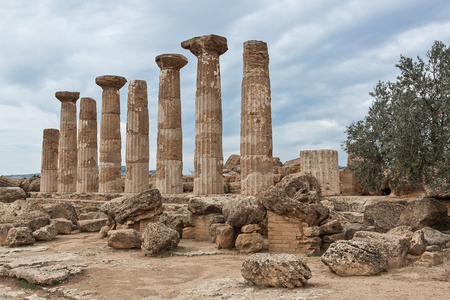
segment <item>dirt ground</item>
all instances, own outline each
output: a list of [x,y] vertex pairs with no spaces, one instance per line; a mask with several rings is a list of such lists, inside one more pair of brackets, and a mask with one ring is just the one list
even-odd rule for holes
[[[23,247],[22,252],[9,253],[7,257],[65,256],[72,256],[68,264],[82,266],[83,270],[81,274],[75,275],[59,285],[51,287],[38,286],[34,289],[26,289],[18,285],[19,280],[5,277],[0,278],[0,299],[111,299],[270,299],[406,299],[427,300],[450,299],[450,248],[443,252],[444,263],[431,267],[418,262],[412,262],[406,267],[369,277],[340,277],[334,274],[321,262],[320,257],[304,257],[305,261],[311,269],[313,276],[304,287],[291,289],[259,288],[245,281],[241,275],[240,270],[243,261],[248,255],[228,250],[217,250],[212,243],[192,240],[181,240],[178,248],[170,253],[155,257],[145,257],[140,250],[116,250],[107,246],[106,240],[102,240],[92,233],[76,233],[69,235],[59,235],[55,240],[48,242],[39,242],[31,247]],[[41,251],[30,251],[38,246]],[[0,247],[5,252],[8,248]]]

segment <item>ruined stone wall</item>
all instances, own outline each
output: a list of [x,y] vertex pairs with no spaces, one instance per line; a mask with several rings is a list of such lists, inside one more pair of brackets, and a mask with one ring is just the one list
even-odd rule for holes
[[278,215],[272,212],[268,211],[267,213],[268,217],[268,233],[269,251],[274,252],[293,253],[298,252],[298,241],[302,236],[301,226],[301,222],[297,219]]

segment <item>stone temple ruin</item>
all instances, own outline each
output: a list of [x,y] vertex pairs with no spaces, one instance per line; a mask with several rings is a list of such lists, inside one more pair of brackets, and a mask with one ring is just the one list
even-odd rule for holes
[[[78,92],[59,91],[55,95],[61,102],[61,129],[45,129],[43,135],[40,192],[28,191],[28,195],[12,196],[17,186],[8,182],[8,197],[1,202],[10,202],[27,197],[31,206],[20,202],[20,217],[7,215],[0,219],[0,244],[16,245],[11,228],[26,228],[27,207],[40,207],[43,228],[57,226],[57,233],[70,233],[72,224],[81,231],[99,231],[101,237],[107,237],[109,246],[116,248],[141,248],[145,254],[156,254],[176,247],[180,239],[210,240],[220,249],[236,248],[239,252],[250,253],[262,251],[313,255],[324,252],[329,248],[336,252],[343,248],[351,254],[354,247],[374,252],[364,243],[383,244],[383,255],[377,252],[378,264],[371,274],[406,264],[406,253],[412,249],[420,255],[425,251],[423,226],[432,226],[448,218],[446,206],[434,199],[412,201],[368,198],[361,201],[350,196],[362,194],[350,170],[339,170],[337,150],[313,150],[301,151],[298,158],[282,163],[273,153],[268,44],[261,41],[246,41],[243,45],[243,77],[242,81],[240,155],[231,155],[224,165],[222,145],[222,108],[219,57],[228,50],[227,39],[214,34],[185,40],[181,45],[197,57],[197,85],[195,107],[195,136],[194,175],[183,175],[180,76],[180,71],[189,61],[181,54],[160,54],[154,59],[160,69],[158,107],[157,158],[156,174],[149,176],[149,123],[147,85],[145,80],[130,80],[128,87],[126,138],[126,166],[125,179],[121,175],[120,89],[128,82],[124,77],[112,75],[99,76],[94,80],[102,89],[100,141],[97,141],[97,104],[92,98],[81,98],[77,137],[76,103],[80,96]],[[345,272],[337,268],[330,253],[323,261],[336,273]],[[404,240],[394,228],[401,226],[409,239]],[[71,215],[69,229],[62,229],[63,220]],[[56,213],[52,205],[56,205],[63,213]],[[302,285],[298,284],[284,283],[280,286]],[[305,277],[311,276],[306,265]],[[359,270],[354,275],[368,275]],[[40,236],[29,231],[36,240]]]

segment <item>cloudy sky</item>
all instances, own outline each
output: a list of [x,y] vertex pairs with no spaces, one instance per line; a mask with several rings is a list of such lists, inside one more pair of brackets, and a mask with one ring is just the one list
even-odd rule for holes
[[[269,48],[271,77],[274,156],[280,157],[283,162],[298,157],[301,150],[322,149],[339,149],[339,164],[346,165],[347,156],[341,149],[341,142],[345,140],[345,126],[364,117],[372,101],[368,94],[379,80],[394,80],[398,73],[395,67],[400,55],[424,57],[435,39],[450,45],[450,0],[340,0],[163,0],[42,0],[36,1],[0,0],[0,175],[40,172],[42,133],[45,128],[59,128],[60,103],[54,96],[56,91],[79,91],[82,97],[91,97],[97,100],[98,110],[101,105],[101,88],[95,84],[95,77],[107,74],[123,76],[129,80],[142,79],[147,81],[150,117],[150,169],[156,169],[156,155],[157,105],[159,70],[154,60],[157,55],[165,53],[181,53],[190,61],[181,71],[184,168],[186,174],[193,169],[194,141],[194,111],[197,59],[187,50],[181,49],[180,42],[195,36],[217,34],[227,38],[229,50],[221,56],[224,160],[232,154],[239,154],[240,116],[240,98],[242,74],[242,44],[248,40],[261,40],[267,42]],[[125,143],[127,84],[121,91],[122,139]]]

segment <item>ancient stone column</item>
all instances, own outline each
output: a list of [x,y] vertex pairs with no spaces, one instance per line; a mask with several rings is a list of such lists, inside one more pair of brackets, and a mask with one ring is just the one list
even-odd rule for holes
[[300,152],[300,171],[310,173],[317,179],[321,186],[322,196],[332,196],[340,194],[339,173],[338,156],[338,151],[332,150],[308,150]]
[[240,159],[241,169],[241,195],[255,195],[259,192],[273,185],[274,181],[273,177],[272,138],[271,103],[271,94],[269,72],[269,58],[267,45],[265,42],[252,40],[244,43],[243,62],[243,75],[241,95],[241,142],[240,147],[241,155]]
[[196,134],[195,139],[194,170],[194,194],[219,194],[224,192],[222,175],[223,163],[222,136],[222,114],[220,73],[219,56],[228,50],[226,38],[215,35],[205,35],[207,36],[195,37],[181,43],[182,47],[189,50],[198,58],[197,73],[197,85],[195,109],[196,120],[195,127]]
[[149,116],[148,107],[147,84],[145,80],[131,80],[129,84],[128,94],[127,113],[126,142],[126,166],[125,189],[125,193],[138,193],[149,189]]
[[102,97],[102,106],[100,130],[100,145],[99,150],[100,154],[99,165],[99,193],[122,193],[121,168],[121,144],[120,121],[120,90],[127,81],[124,77],[111,75],[104,75],[96,78],[96,84],[103,88]]
[[157,154],[156,187],[162,194],[179,194],[183,193],[182,173],[183,170],[182,154],[182,136],[180,82],[180,69],[186,65],[188,61],[187,58],[179,54],[164,54],[156,57],[155,60],[160,69],[158,109],[158,121]]
[[40,192],[56,192],[58,186],[57,182],[58,176],[58,157],[59,135],[59,129],[44,129],[43,134],[42,154],[41,165],[41,171]]
[[54,94],[56,98],[61,101],[60,126],[60,135],[58,155],[58,185],[57,192],[76,192],[77,168],[77,128],[76,101],[78,100],[80,93],[78,92],[59,91]]
[[93,193],[98,192],[98,157],[97,134],[97,114],[96,101],[91,98],[80,98],[80,105],[78,143],[77,188],[77,193]]

